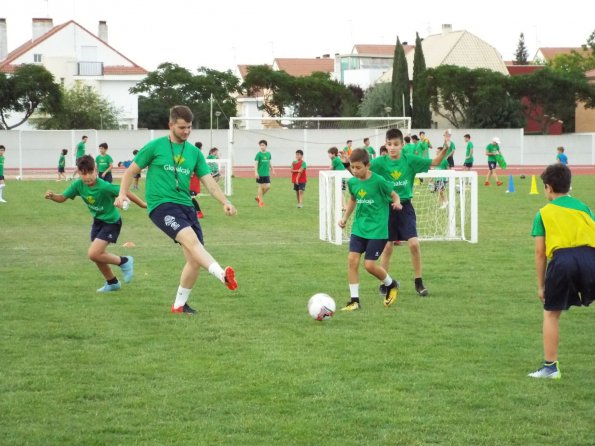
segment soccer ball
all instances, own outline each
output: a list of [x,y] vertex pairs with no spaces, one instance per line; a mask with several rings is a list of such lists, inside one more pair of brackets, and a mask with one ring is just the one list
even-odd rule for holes
[[310,298],[307,305],[310,316],[314,319],[319,321],[328,320],[333,316],[336,309],[336,304],[332,297],[324,293],[317,293]]

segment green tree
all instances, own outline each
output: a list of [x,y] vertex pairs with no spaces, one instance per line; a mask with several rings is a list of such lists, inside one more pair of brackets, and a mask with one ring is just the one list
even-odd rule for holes
[[413,88],[412,95],[412,127],[417,128],[430,128],[432,117],[429,100],[426,87],[426,68],[425,59],[422,46],[422,40],[416,32],[416,38],[413,67],[413,75],[412,84]]
[[359,106],[359,115],[362,117],[381,117],[387,115],[387,107],[392,108],[392,83],[384,82],[382,83],[376,83],[366,91],[362,101]]
[[[19,126],[28,120],[37,109],[51,111],[58,111],[61,105],[62,92],[59,84],[55,83],[53,75],[41,65],[25,64],[18,67],[13,75],[0,74],[0,129],[10,130]],[[9,125],[7,121],[11,118],[13,113],[23,113],[17,123]]]
[[63,93],[62,108],[58,111],[53,111],[42,108],[42,111],[49,116],[31,119],[32,123],[39,129],[118,129],[119,125],[118,121],[120,113],[116,106],[103,97],[93,88],[87,85],[76,84],[70,89],[65,89]]
[[392,102],[392,116],[411,116],[410,94],[410,90],[408,72],[408,66],[403,47],[398,36],[395,48],[393,63],[392,82],[393,99]]
[[519,39],[517,47],[515,54],[515,65],[526,65],[528,62],[528,51],[526,47],[525,42],[524,33],[521,33]]
[[550,61],[549,66],[555,70],[576,75],[580,75],[590,70],[595,68],[595,31],[593,31],[587,40],[586,44],[582,45],[582,50],[580,51],[573,50],[570,54],[561,54],[555,57]]
[[339,82],[332,80],[329,73],[316,72],[308,76],[294,77],[283,71],[276,71],[265,65],[249,67],[244,83],[244,87],[249,94],[263,97],[263,103],[258,107],[274,117],[284,116],[305,117],[315,116],[328,117],[343,117],[356,116],[359,98],[363,94],[360,89],[353,86],[345,86]]
[[[163,63],[154,71],[149,73],[145,79],[130,89],[131,93],[143,95],[139,98],[139,126],[150,128],[167,128],[170,108],[175,105],[187,105],[195,115],[194,128],[210,128],[211,122],[211,99],[213,97],[214,111],[220,110],[224,116],[235,116],[237,106],[234,94],[241,92],[240,82],[236,76],[229,70],[223,72],[203,67],[197,68],[197,74],[193,74],[187,69],[176,64],[168,63]],[[226,119],[221,119],[219,128],[227,128],[229,124]]]
[[511,95],[507,76],[487,69],[477,69],[471,70],[467,68],[449,65],[443,65],[427,71],[427,89],[432,109],[435,113],[445,118],[456,128],[472,127],[487,128],[515,128],[524,126],[520,98]]

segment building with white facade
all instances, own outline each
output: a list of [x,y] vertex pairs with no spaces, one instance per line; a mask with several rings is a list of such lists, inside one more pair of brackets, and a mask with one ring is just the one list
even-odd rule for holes
[[0,72],[13,73],[20,64],[40,64],[53,74],[56,81],[66,88],[70,88],[79,83],[92,87],[104,98],[113,104],[120,112],[119,124],[122,129],[136,129],[138,121],[138,95],[129,93],[129,89],[146,77],[147,71],[132,61],[108,44],[108,30],[106,21],[99,21],[97,36],[72,20],[55,27],[51,18],[32,18],[32,38],[8,54],[7,49],[7,26],[6,19],[0,18]]

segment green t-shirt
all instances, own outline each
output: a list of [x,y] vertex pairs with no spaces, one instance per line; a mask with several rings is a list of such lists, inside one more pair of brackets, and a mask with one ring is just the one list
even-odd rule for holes
[[446,158],[450,157],[452,154],[456,149],[454,142],[451,141],[448,147],[446,156],[444,157]]
[[419,156],[418,149],[419,145],[414,143],[408,143],[406,144],[405,144],[402,150],[402,153],[406,153],[408,155],[415,155]]
[[416,173],[428,172],[432,161],[428,158],[423,158],[418,156],[406,154],[401,151],[401,157],[395,161],[388,156],[375,158],[371,163],[371,170],[384,178],[393,184],[394,189],[403,201],[412,199],[413,193],[413,184]]
[[467,163],[472,163],[474,160],[472,152],[473,148],[474,147],[472,142],[470,141],[468,141],[466,149],[466,157],[464,162]]
[[[192,171],[200,178],[211,173],[203,155],[199,149],[186,141],[182,144],[170,143],[169,136],[164,136],[149,142],[135,155],[134,162],[142,169],[147,168],[146,187],[146,200],[149,214],[158,206],[164,203],[173,203],[188,206],[192,206],[189,187]],[[177,173],[177,182],[174,168]]]
[[107,182],[98,177],[95,185],[89,186],[80,179],[75,180],[62,194],[65,198],[73,199],[77,196],[81,197],[87,206],[92,216],[97,219],[107,223],[115,223],[121,218],[118,210],[114,205],[114,201],[119,193],[119,185],[115,185]]
[[[207,164],[209,167],[211,171],[211,173],[215,174],[219,172],[219,167],[218,163],[214,162],[208,162]],[[207,159],[218,159],[216,155],[209,155],[208,154]]]
[[425,159],[430,159],[430,155],[429,150],[431,145],[430,140],[426,139],[424,140],[420,140],[418,144],[418,152],[419,156],[424,158]]
[[113,160],[109,154],[105,154],[107,155],[99,155],[96,157],[97,171],[101,173],[105,172],[113,162]]
[[[498,144],[490,144],[492,143],[488,144],[486,148],[486,152],[500,152],[500,149]],[[497,155],[488,155],[488,159],[487,157],[488,162],[497,162]]]
[[4,167],[5,157],[4,155],[0,155],[0,175],[4,176]]
[[64,155],[60,155],[59,160],[58,167],[60,168],[64,168],[65,166],[65,157]]
[[77,144],[77,148],[76,157],[77,159],[85,155],[85,142],[82,141]]
[[259,151],[256,155],[254,160],[258,162],[257,169],[258,176],[263,177],[270,176],[271,153],[266,151],[265,152]]
[[339,158],[338,156],[331,159],[331,166],[332,170],[345,170],[345,167],[342,162],[340,156]]
[[377,174],[372,173],[371,177],[365,180],[361,180],[355,177],[350,178],[347,183],[350,194],[356,201],[356,207],[352,227],[352,234],[371,240],[375,239],[384,240],[388,239],[388,226],[389,208],[388,204],[392,202],[392,184]]
[[376,154],[375,149],[373,147],[369,146],[365,147],[371,159],[375,158]]

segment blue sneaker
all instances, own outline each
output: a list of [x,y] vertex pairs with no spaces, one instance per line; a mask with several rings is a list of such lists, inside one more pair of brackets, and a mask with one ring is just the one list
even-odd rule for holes
[[528,374],[528,376],[534,378],[557,379],[561,379],[561,373],[559,367],[558,361],[555,361],[552,365],[547,365],[544,363],[542,367],[536,371],[532,373]]
[[116,291],[120,290],[121,286],[121,285],[119,282],[115,284],[109,284],[106,282],[102,288],[97,289],[97,292],[109,292]]
[[134,260],[132,256],[127,256],[125,257],[129,260],[125,263],[126,264],[120,265],[120,267],[123,273],[124,279],[124,283],[130,283],[132,279],[133,275]]

